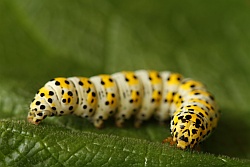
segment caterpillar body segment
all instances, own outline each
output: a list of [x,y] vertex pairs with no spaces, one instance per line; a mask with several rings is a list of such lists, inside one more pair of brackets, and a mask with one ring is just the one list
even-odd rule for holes
[[135,127],[139,127],[143,121],[147,120],[153,115],[154,111],[156,111],[160,103],[161,98],[162,84],[162,80],[160,75],[159,72],[155,71],[149,71],[142,70],[134,72],[136,73],[134,74],[137,75],[142,84],[143,88],[143,97],[141,105],[141,107],[137,113],[136,112],[135,121]]
[[155,113],[155,117],[161,122],[159,123],[163,123],[174,113],[172,112],[171,111],[171,107],[174,100],[175,95],[181,83],[182,78],[183,78],[181,74],[168,72],[169,71],[165,71],[160,73],[162,80],[163,87],[162,91],[162,95],[161,102]]
[[115,82],[111,77],[110,75],[98,75],[100,76],[95,76],[90,78],[90,80],[95,86],[97,91],[96,92],[98,98],[98,102],[95,114],[93,115],[92,120],[94,122],[94,126],[98,128],[101,128],[103,125],[103,121],[107,119],[108,119],[108,117],[114,114],[118,106],[119,95],[118,90],[118,89]]
[[123,72],[119,72],[112,75],[112,77],[115,81],[118,87],[118,89],[120,97],[120,103],[119,103],[117,112],[115,115],[116,124],[118,127],[122,127],[125,120],[129,119],[132,115],[138,112],[138,111],[141,107],[141,103],[143,96],[143,88],[142,84],[139,79],[134,73],[134,72],[125,71]]

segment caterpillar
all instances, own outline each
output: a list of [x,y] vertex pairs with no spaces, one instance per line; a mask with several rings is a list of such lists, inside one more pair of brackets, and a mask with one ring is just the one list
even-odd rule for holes
[[104,74],[88,78],[84,77],[73,77],[65,78],[61,77],[55,78],[46,83],[36,94],[30,105],[28,116],[27,118],[30,123],[38,125],[43,120],[47,117],[67,115],[72,114],[86,118],[92,122],[96,128],[101,128],[106,120],[111,116],[115,117],[116,126],[123,127],[125,121],[133,115],[135,119],[135,127],[139,127],[144,122],[153,116],[162,123],[170,119],[170,130],[172,137],[162,140],[165,142],[170,140],[180,149],[193,148],[209,136],[210,134],[217,126],[220,114],[216,103],[212,94],[209,93],[204,85],[200,82],[189,78],[185,78],[180,74],[167,71],[160,72],[152,70],[138,70],[136,71],[124,71],[116,73],[110,75]]

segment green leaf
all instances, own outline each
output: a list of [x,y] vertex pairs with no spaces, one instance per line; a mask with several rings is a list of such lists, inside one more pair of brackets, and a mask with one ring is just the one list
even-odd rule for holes
[[189,152],[171,148],[156,142],[150,142],[146,140],[133,138],[121,137],[109,134],[98,134],[90,132],[73,132],[64,128],[60,128],[55,126],[49,126],[45,125],[41,127],[30,126],[23,122],[5,121],[0,122],[1,140],[0,139],[1,146],[1,151],[2,165],[6,165],[10,166],[19,164],[28,165],[44,166],[46,164],[50,166],[115,166],[126,166],[130,165],[143,166],[161,166],[172,165],[177,166],[182,165],[200,165],[204,166],[223,165],[242,165],[250,162],[237,159],[231,159],[228,157],[223,156],[215,157],[214,155],[206,154],[201,154],[194,152]]
[[[111,0],[87,1],[45,0],[41,1],[25,0],[0,0],[0,152],[0,166],[146,166],[237,166],[250,166],[250,134],[249,107],[250,91],[249,87],[250,75],[250,55],[248,57],[250,38],[249,2],[241,0],[224,0],[214,3],[210,1],[166,1],[162,0],[150,1],[123,1]],[[116,128],[112,119],[106,121],[103,130],[95,129],[92,124],[85,120],[74,116],[49,118],[45,120],[37,127],[26,122],[29,104],[38,89],[53,77],[64,76],[84,76],[88,77],[102,73],[111,73],[123,70],[144,69],[167,70],[179,72],[186,76],[202,81],[215,96],[221,108],[222,115],[217,129],[208,139],[201,144],[201,151],[180,150],[160,142],[165,138],[170,136],[169,125],[161,126],[154,120],[146,121],[142,127],[137,129],[132,126],[132,119],[128,122],[125,128]]]

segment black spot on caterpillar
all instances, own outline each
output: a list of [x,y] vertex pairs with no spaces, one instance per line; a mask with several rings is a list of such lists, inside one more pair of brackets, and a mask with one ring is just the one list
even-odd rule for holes
[[205,139],[216,127],[219,117],[218,108],[215,103],[214,98],[206,89],[202,83],[188,78],[184,79],[181,74],[165,71],[161,72],[153,71],[140,70],[135,72],[127,71],[120,72],[110,75],[100,75],[89,78],[81,77],[59,78],[55,78],[46,83],[37,93],[34,99],[30,105],[30,110],[28,116],[28,121],[34,124],[38,124],[48,116],[58,116],[72,114],[87,118],[92,121],[95,127],[100,128],[105,120],[114,114],[116,126],[122,127],[123,123],[133,115],[135,116],[135,126],[138,127],[145,121],[154,115],[160,122],[164,122],[171,117],[170,129],[172,136],[172,142],[176,143],[178,147],[183,149],[192,148]]

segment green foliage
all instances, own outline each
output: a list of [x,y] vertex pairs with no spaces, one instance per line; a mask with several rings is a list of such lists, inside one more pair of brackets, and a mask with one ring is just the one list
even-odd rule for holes
[[[250,46],[250,29],[249,11],[250,4],[246,1],[222,0],[213,4],[209,1],[166,1],[162,0],[152,1],[125,1],[109,0],[87,1],[45,0],[41,1],[25,0],[0,0],[0,151],[0,166],[76,166],[165,166],[169,165],[182,166],[218,166],[222,165],[233,166],[250,166],[250,133],[249,108],[250,90],[248,84],[250,80]],[[201,146],[201,152],[187,150],[183,151],[165,144],[160,144],[162,140],[170,135],[168,126],[161,126],[154,120],[147,122],[139,129],[134,128],[131,121],[122,129],[116,128],[112,120],[107,121],[104,129],[100,130],[94,128],[88,121],[74,116],[55,118],[48,118],[38,126],[31,125],[26,122],[29,104],[37,90],[53,77],[62,76],[91,76],[102,73],[111,73],[123,70],[135,70],[144,69],[167,70],[179,72],[186,76],[202,81],[215,96],[220,106],[222,114],[218,129]]]

